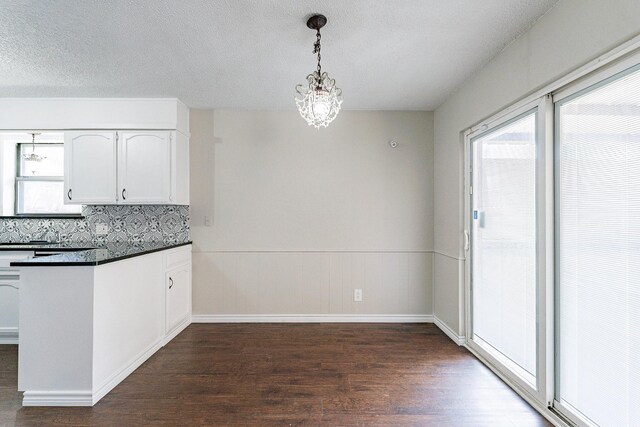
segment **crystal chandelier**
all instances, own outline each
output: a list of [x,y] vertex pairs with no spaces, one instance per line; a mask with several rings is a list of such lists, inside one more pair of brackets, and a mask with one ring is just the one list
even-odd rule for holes
[[317,54],[317,70],[310,74],[306,78],[306,84],[297,85],[296,88],[297,95],[295,99],[299,112],[309,125],[319,129],[321,126],[326,127],[336,118],[340,110],[342,102],[342,90],[336,87],[335,80],[329,77],[326,72],[322,72],[321,65],[321,37],[320,30],[327,22],[327,18],[322,15],[314,15],[307,20],[307,27],[316,30],[316,41],[314,44],[313,54]]
[[23,154],[23,159],[25,163],[25,166],[31,170],[32,174],[35,174],[38,168],[38,163],[47,158],[45,156],[39,155],[35,153],[35,139],[36,135],[40,135],[40,133],[31,133],[32,139],[32,150],[30,154]]

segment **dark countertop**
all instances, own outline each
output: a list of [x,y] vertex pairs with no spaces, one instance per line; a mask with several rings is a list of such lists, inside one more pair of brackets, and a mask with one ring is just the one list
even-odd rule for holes
[[0,243],[0,252],[5,251],[21,251],[44,252],[57,252],[76,251],[90,249],[95,249],[99,246],[105,246],[94,243],[86,242],[76,242],[74,243],[70,242],[68,243]]
[[[96,245],[95,243],[68,243],[41,245],[24,245],[10,246],[12,251],[24,250],[38,252],[66,252],[61,254],[37,257],[10,263],[11,267],[72,266],[96,266],[150,253],[192,244],[191,240],[183,242],[116,242]],[[3,244],[0,248],[10,247]]]

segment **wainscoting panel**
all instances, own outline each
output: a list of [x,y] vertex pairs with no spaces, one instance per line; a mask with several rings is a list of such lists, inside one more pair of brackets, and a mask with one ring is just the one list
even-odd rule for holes
[[[193,316],[220,315],[432,315],[432,252],[193,252]],[[353,302],[353,289],[363,289],[363,302]]]
[[460,299],[463,294],[465,260],[458,257],[442,253],[434,253],[434,302],[435,310],[434,315],[456,338],[451,337],[455,340],[464,336],[464,327],[462,319],[464,308],[463,303]]

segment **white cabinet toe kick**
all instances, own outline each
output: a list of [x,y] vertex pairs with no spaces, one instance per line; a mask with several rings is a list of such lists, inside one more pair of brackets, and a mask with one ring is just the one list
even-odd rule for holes
[[23,406],[91,406],[96,403],[158,350],[172,339],[191,323],[191,244],[96,266],[59,266],[22,268],[19,311],[20,321],[18,387],[23,392]]

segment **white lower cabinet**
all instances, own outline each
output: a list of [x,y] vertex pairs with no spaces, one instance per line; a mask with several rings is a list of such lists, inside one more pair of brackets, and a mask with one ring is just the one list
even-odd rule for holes
[[165,281],[164,285],[165,293],[165,332],[168,336],[172,336],[175,330],[185,323],[191,317],[192,297],[191,275],[192,267],[191,245],[187,245],[164,251],[164,259]]
[[181,267],[176,268],[171,270],[166,273],[166,332],[168,333],[181,324],[189,317],[190,313],[191,300],[190,283],[190,278],[191,264],[186,264]]
[[18,314],[19,292],[19,271],[4,270],[0,270],[0,344],[16,344],[18,339]]
[[0,251],[0,344],[17,344],[19,333],[19,305],[20,269],[10,267],[11,261],[18,261],[32,257],[33,251]]
[[163,346],[191,323],[191,244],[95,266],[44,266],[22,267],[21,272],[19,318],[20,328],[19,344],[18,389],[24,391],[23,406],[92,406]]

